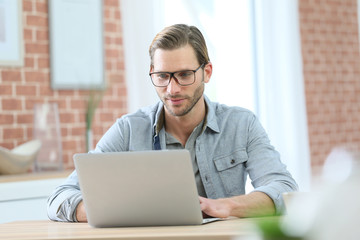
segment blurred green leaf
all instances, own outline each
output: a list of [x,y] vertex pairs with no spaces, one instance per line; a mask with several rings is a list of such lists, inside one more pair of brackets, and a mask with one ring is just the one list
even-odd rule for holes
[[280,218],[276,217],[272,218],[259,218],[256,222],[256,224],[260,231],[262,235],[264,240],[300,240],[304,238],[290,236],[285,234],[281,228],[281,225]]

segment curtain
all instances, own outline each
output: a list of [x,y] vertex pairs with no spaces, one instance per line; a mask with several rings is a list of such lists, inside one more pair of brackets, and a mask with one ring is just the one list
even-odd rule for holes
[[162,6],[159,0],[121,0],[120,5],[122,17],[123,40],[124,44],[125,69],[125,75],[127,86],[127,94],[128,112],[133,112],[137,110],[141,107],[147,106],[157,102],[158,98],[150,79],[149,75],[150,63],[148,49],[153,38],[162,28],[163,15]]
[[258,0],[254,2],[254,19],[255,51],[256,57],[255,66],[257,86],[258,112],[259,117],[273,144],[281,154],[282,161],[287,164],[288,168],[300,186],[300,190],[305,191],[309,190],[310,184],[310,159],[308,135],[302,62],[299,25],[298,16],[298,4],[297,0]]

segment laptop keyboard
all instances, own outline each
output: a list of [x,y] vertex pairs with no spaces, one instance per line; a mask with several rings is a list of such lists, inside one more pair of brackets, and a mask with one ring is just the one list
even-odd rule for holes
[[220,220],[220,218],[204,218],[203,221],[202,225],[203,224],[204,224],[216,221]]

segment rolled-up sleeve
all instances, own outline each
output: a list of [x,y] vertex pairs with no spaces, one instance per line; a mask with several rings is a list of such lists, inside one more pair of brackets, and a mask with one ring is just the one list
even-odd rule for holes
[[57,187],[54,191],[49,197],[47,203],[47,211],[49,219],[56,221],[77,222],[76,215],[76,209],[82,198],[76,171],[73,171],[71,175],[66,179],[64,183]]
[[248,132],[248,147],[247,149],[249,158],[247,162],[246,167],[253,185],[254,187],[254,191],[262,192],[268,195],[273,201],[276,209],[276,213],[280,214],[284,212],[285,208],[284,202],[281,193],[294,191],[298,190],[298,186],[286,167],[286,165],[281,162],[279,154],[271,144],[265,131],[255,116],[253,116],[250,122]]

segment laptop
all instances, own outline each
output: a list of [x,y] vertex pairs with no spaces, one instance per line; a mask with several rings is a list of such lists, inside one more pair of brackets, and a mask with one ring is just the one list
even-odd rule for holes
[[155,151],[125,152],[97,153],[92,154],[82,153],[73,156],[89,224],[94,227],[120,227],[143,226],[196,225],[217,220],[217,218],[203,219],[191,161],[190,153],[186,150],[159,150]]

